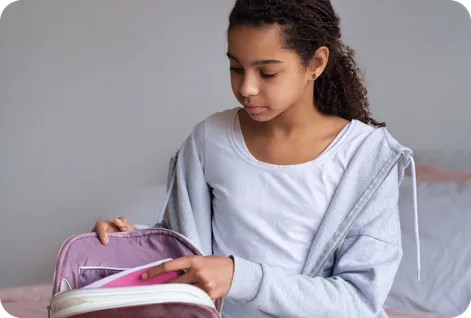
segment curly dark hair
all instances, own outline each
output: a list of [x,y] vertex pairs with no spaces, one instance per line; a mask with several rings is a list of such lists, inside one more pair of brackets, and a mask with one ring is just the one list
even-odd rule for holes
[[284,45],[298,53],[304,66],[309,63],[319,47],[324,46],[329,49],[329,60],[325,70],[315,82],[314,97],[316,105],[321,113],[339,116],[348,120],[356,119],[367,124],[384,127],[385,123],[378,122],[371,118],[367,95],[367,91],[362,82],[363,78],[355,60],[355,51],[343,43],[341,38],[340,19],[332,7],[330,0],[237,0],[230,14],[229,21],[229,29],[239,25],[247,25],[257,27],[262,27],[266,25],[277,24],[281,26],[284,32]]

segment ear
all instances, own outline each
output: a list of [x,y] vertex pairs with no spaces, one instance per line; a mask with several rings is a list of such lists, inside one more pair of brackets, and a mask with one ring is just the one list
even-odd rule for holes
[[320,46],[316,51],[310,62],[309,67],[308,73],[310,81],[311,80],[315,80],[321,76],[321,75],[324,71],[327,65],[329,58],[329,56],[330,52],[328,48],[324,46]]

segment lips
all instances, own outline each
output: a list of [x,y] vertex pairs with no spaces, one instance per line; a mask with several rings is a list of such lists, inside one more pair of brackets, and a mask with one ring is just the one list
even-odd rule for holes
[[264,106],[246,105],[244,105],[245,110],[250,114],[257,114],[263,111],[266,107]]

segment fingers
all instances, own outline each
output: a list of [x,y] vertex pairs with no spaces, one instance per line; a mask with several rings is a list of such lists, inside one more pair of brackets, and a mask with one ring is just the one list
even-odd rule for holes
[[113,220],[113,224],[122,232],[130,232],[134,231],[134,226],[124,217],[120,217],[118,218]]
[[109,239],[107,233],[110,229],[110,227],[109,223],[105,221],[101,221],[100,223],[99,221],[95,227],[95,231],[97,232],[98,236],[103,245],[107,245],[109,241]]
[[195,276],[192,271],[188,271],[190,272],[185,272],[181,275],[176,278],[172,279],[165,283],[172,284],[193,284],[197,283],[197,280]]
[[150,269],[142,275],[142,279],[148,279],[156,276],[162,273],[173,271],[187,271],[191,269],[194,260],[194,256],[187,256],[189,257],[184,257],[172,260],[161,264],[157,266]]
[[215,295],[214,294],[208,286],[203,284],[204,283],[198,282],[196,283],[195,283],[192,285],[199,288],[208,294],[213,301],[217,299],[218,297]]
[[107,245],[109,242],[109,237],[107,233],[114,232],[130,232],[134,231],[134,227],[127,219],[123,217],[118,218],[111,221],[103,221],[97,222],[95,226],[91,231],[97,233],[99,238],[103,245]]
[[190,284],[194,286],[199,288],[204,291],[210,296],[212,300],[215,300],[217,297],[214,296],[214,292],[210,284],[207,284],[199,279],[198,275],[192,270],[190,270],[190,271],[178,277],[167,282],[165,283],[170,284]]
[[118,218],[121,219],[121,220],[125,225],[127,229],[127,231],[131,232],[135,230],[134,227],[135,226],[124,217],[123,217]]
[[120,231],[120,230],[117,226],[112,223],[114,222],[106,221],[101,221],[96,224],[96,225],[94,229],[95,232],[97,232],[99,238],[102,243],[102,244],[107,245],[109,242],[109,238],[107,233],[116,232]]
[[115,226],[120,230],[118,231],[124,232],[128,232],[128,229],[127,224],[125,224],[121,218],[117,218],[112,221]]

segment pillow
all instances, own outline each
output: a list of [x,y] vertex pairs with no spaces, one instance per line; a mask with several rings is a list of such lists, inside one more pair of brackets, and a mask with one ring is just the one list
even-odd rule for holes
[[[466,183],[471,182],[471,172],[461,171],[448,169],[441,166],[421,163],[416,163],[416,175],[417,181],[422,182],[445,182]],[[409,167],[405,172],[407,176],[411,176],[411,168]]]
[[414,155],[415,160],[417,164],[423,164],[427,165],[438,166],[447,169],[471,173],[471,150],[435,150],[413,149]]

